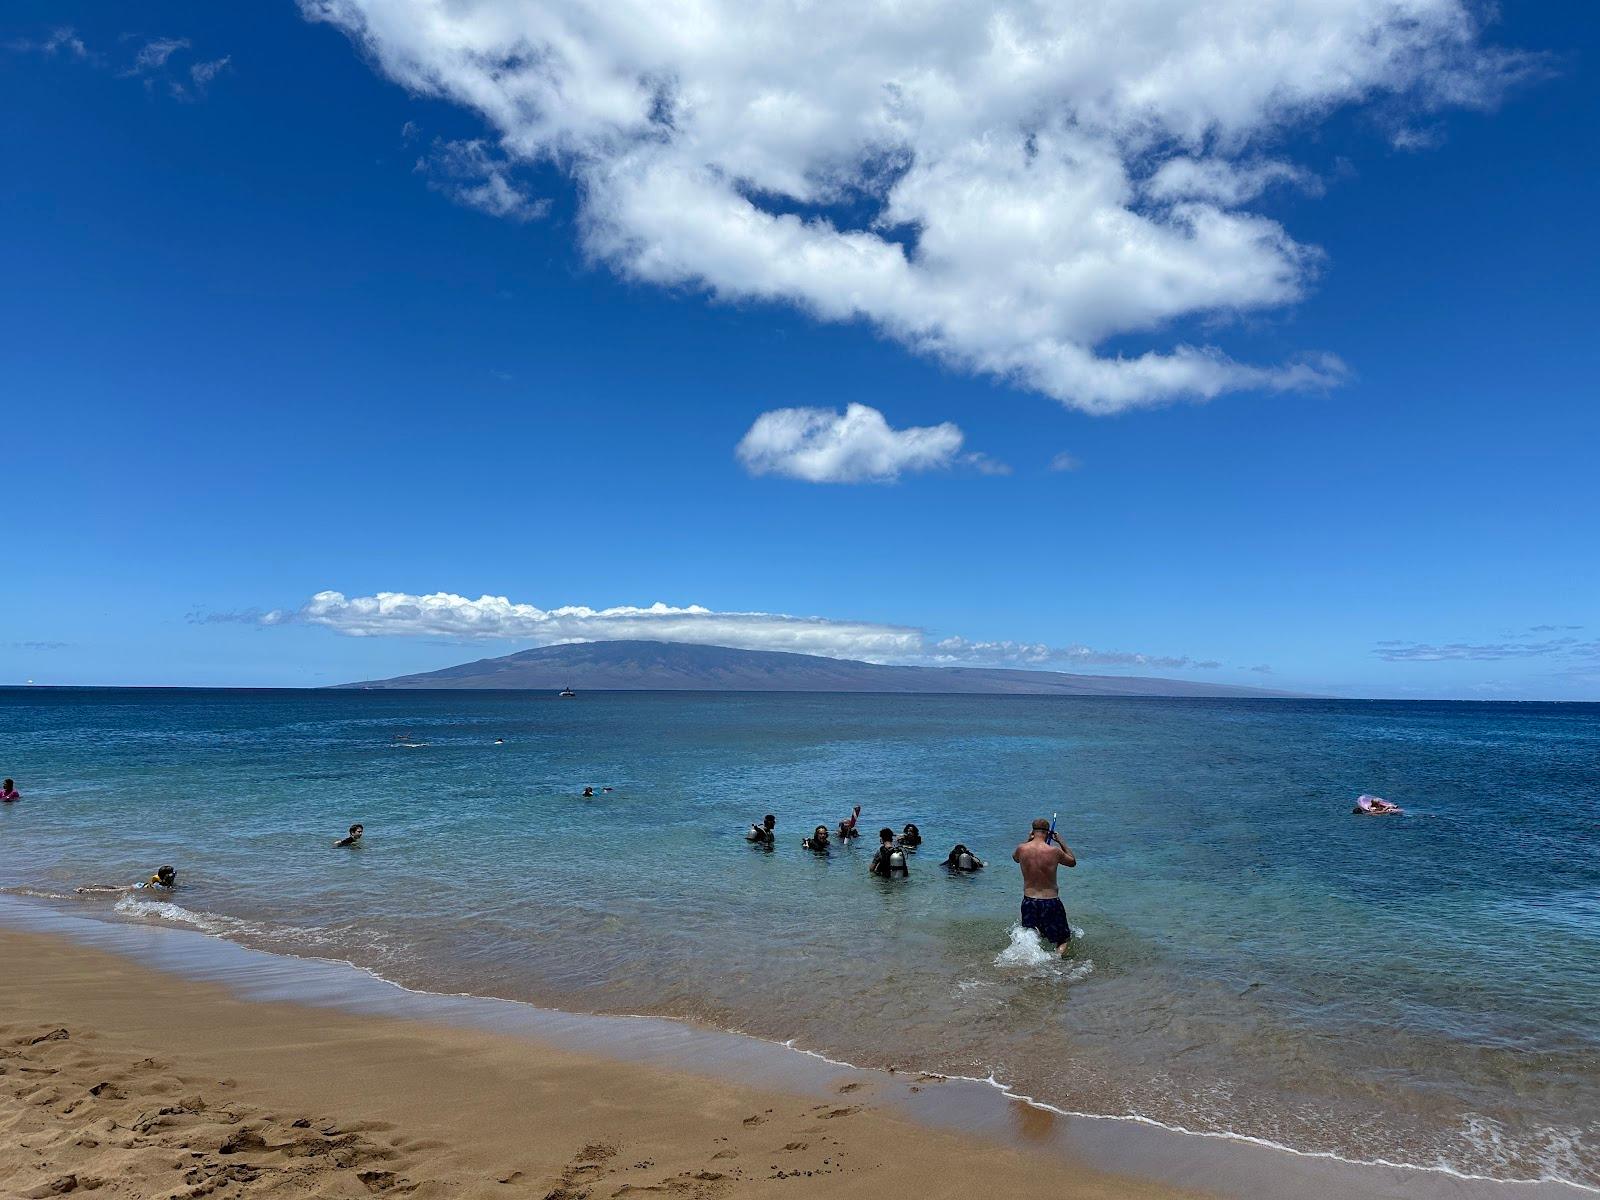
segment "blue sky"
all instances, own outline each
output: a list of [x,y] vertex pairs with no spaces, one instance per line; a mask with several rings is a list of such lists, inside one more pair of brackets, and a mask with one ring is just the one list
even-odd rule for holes
[[[662,634],[895,658],[1169,675],[1345,695],[1600,699],[1594,217],[1597,22],[1583,6],[1509,6],[1495,25],[1372,62],[1285,63],[1228,86],[1147,78],[1113,62],[1091,91],[1070,61],[1040,88],[1019,130],[1006,87],[969,73],[960,121],[922,94],[914,131],[868,163],[850,109],[762,126],[749,102],[763,53],[716,30],[677,52],[657,134],[627,142],[594,127],[603,88],[577,76],[542,110],[485,99],[477,66],[419,32],[408,0],[341,0],[309,14],[293,5],[21,3],[0,24],[5,159],[0,404],[6,474],[0,683],[314,685],[441,666],[559,637]],[[820,47],[773,30],[856,80],[882,61],[901,71],[954,57],[945,47],[874,27]],[[622,79],[642,52],[623,31],[578,23],[565,31]],[[1368,83],[1277,107],[1284,80],[1361,77]],[[501,37],[502,0],[472,0],[469,38]],[[1104,199],[1116,179],[1138,179],[1139,199]],[[492,84],[529,67],[526,55],[501,59]],[[706,613],[635,613],[656,602]]]

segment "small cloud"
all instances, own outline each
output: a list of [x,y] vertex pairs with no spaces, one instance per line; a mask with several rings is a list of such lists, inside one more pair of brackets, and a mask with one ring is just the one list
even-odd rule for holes
[[1579,625],[1568,625],[1542,624],[1529,627],[1528,632],[1535,633],[1565,632],[1582,630],[1585,626]]
[[503,370],[495,369],[490,372],[492,377],[502,382],[512,382],[514,377],[511,373]]
[[1082,465],[1081,460],[1069,452],[1063,451],[1056,454],[1050,461],[1049,470],[1056,472],[1073,472],[1079,470]]
[[63,26],[52,29],[45,37],[36,40],[24,38],[10,40],[4,43],[5,49],[19,53],[38,53],[51,57],[59,56],[81,60],[88,60],[94,57],[72,27]]
[[455,141],[436,140],[430,153],[418,159],[414,170],[428,177],[429,186],[461,204],[497,217],[525,222],[545,217],[551,205],[548,199],[532,197],[512,177],[512,165],[507,159],[495,155],[481,138]]
[[35,641],[16,641],[9,643],[10,648],[20,650],[43,651],[53,651],[68,648],[73,644],[62,641]]
[[1273,674],[1273,668],[1267,664],[1258,664],[1247,668],[1252,672],[1262,674]]
[[414,120],[407,120],[401,127],[400,135],[402,142],[408,143],[414,140],[420,134],[420,127]]
[[295,619],[297,614],[291,610],[276,609],[265,611],[258,609],[224,611],[197,611],[188,613],[185,618],[188,623],[201,625],[224,624],[243,624],[257,626],[275,626],[289,623]]
[[965,437],[958,427],[948,422],[928,427],[892,428],[879,410],[854,402],[843,413],[823,408],[790,408],[770,411],[759,416],[736,447],[736,457],[752,475],[779,475],[815,483],[895,482],[902,474],[948,468],[956,462]]
[[1538,639],[1521,638],[1492,643],[1472,643],[1462,642],[1438,644],[1387,641],[1377,643],[1373,655],[1389,662],[1493,661],[1513,659],[1550,658],[1577,660],[1600,659],[1600,640],[1583,640],[1570,636]]
[[1390,144],[1394,149],[1406,152],[1419,152],[1435,148],[1444,142],[1444,132],[1441,126],[1422,127],[1416,126],[1402,126],[1392,130],[1389,136]]
[[219,59],[192,64],[190,68],[190,75],[196,89],[202,91],[220,74],[229,67],[231,56],[225,56]]
[[1012,468],[1007,464],[980,452],[972,452],[961,457],[960,461],[981,474],[993,476],[1007,476],[1012,474]]
[[173,54],[190,48],[191,44],[187,38],[154,38],[144,43],[136,53],[134,63],[128,74],[145,74],[159,71],[164,67]]

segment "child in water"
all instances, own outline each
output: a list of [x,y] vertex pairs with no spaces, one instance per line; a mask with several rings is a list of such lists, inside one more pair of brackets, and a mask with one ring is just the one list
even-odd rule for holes
[[176,888],[176,871],[171,865],[163,865],[147,881],[130,885],[91,885],[76,889],[78,894],[89,895],[118,894],[147,889],[160,889],[164,891],[170,891]]

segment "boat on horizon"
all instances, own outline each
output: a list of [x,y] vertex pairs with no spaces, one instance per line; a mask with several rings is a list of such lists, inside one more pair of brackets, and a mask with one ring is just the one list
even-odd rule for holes
[[576,694],[568,685],[558,694],[558,698],[575,698]]

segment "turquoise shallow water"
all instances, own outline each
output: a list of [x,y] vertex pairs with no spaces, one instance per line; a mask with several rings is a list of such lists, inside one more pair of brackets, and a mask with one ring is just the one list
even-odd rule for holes
[[[0,884],[113,920],[172,921],[272,949],[346,959],[413,987],[526,999],[582,1010],[662,1013],[787,1041],[846,1061],[991,1077],[1066,1110],[1140,1115],[1188,1129],[1237,1132],[1303,1149],[1493,1175],[1600,1183],[1600,707],[1584,706],[987,697],[587,694],[572,701],[528,694],[42,691],[0,691],[0,773],[16,776],[26,799],[0,811]],[[1080,943],[1072,961],[1053,963],[1012,930],[1018,889],[1009,854],[1031,817],[1056,811],[1082,865],[1063,882]],[[837,821],[859,802],[867,830],[917,820],[928,840],[906,884],[869,878],[864,848],[817,860],[796,845],[811,824]],[[184,886],[166,904],[72,897],[73,886],[138,878],[163,861],[178,865]],[[936,864],[958,839],[991,861],[984,875],[950,879]],[[779,817],[779,848],[765,854],[742,841],[744,824],[767,811]],[[1360,819],[1347,813],[1362,790],[1403,803],[1404,818]],[[369,827],[359,852],[333,852],[328,843],[355,819]],[[577,797],[585,783],[616,789],[591,802]]]

